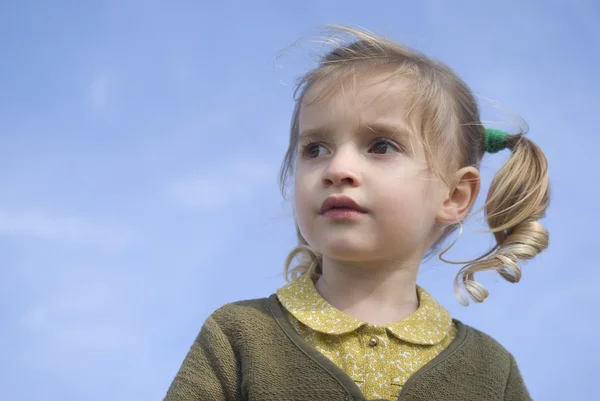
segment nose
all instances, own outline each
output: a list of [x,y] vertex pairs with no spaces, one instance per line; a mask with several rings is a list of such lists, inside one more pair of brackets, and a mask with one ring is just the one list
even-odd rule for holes
[[360,185],[360,177],[358,171],[359,165],[358,160],[350,155],[348,151],[344,152],[338,151],[331,159],[324,172],[322,181],[323,181],[324,186],[339,186],[343,185],[356,186]]

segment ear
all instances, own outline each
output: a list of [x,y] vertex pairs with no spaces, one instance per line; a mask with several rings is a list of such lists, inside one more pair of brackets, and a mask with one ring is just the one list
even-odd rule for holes
[[480,173],[475,167],[464,167],[457,171],[449,189],[446,197],[436,217],[436,221],[444,223],[456,223],[462,221],[471,209],[480,191]]

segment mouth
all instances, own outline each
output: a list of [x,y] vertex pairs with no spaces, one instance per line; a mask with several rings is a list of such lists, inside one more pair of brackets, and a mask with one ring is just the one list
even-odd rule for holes
[[367,210],[363,208],[355,201],[351,198],[347,196],[341,195],[332,195],[325,199],[321,207],[320,212],[321,215],[331,215],[332,213],[341,214],[362,214],[367,213]]

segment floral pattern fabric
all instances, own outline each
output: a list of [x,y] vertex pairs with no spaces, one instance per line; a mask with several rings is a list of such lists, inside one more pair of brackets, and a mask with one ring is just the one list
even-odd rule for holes
[[387,325],[373,325],[356,319],[331,306],[317,291],[312,280],[307,276],[300,276],[276,291],[278,298],[289,314],[289,318],[296,331],[310,344],[349,375],[367,398],[378,398],[395,400],[410,376],[445,349],[456,336],[456,328],[448,311],[418,285],[417,292],[419,299],[419,307],[414,313],[405,318]]

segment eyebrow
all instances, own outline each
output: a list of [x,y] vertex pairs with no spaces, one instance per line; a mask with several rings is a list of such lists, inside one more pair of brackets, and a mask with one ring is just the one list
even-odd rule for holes
[[[391,138],[397,135],[406,136],[413,136],[407,127],[398,126],[379,122],[380,123],[361,124],[358,131],[362,132],[374,133]],[[334,135],[332,130],[326,127],[318,127],[304,130],[299,134],[299,138],[316,137],[329,138]]]
[[378,134],[386,136],[390,138],[398,135],[403,136],[412,136],[411,131],[406,127],[388,124],[386,123],[374,123],[370,124],[366,124],[360,127],[362,128]]
[[313,128],[304,130],[299,134],[299,138],[321,137],[329,138],[329,137],[333,136],[333,132],[330,129],[322,127],[323,128],[317,127],[319,128]]

